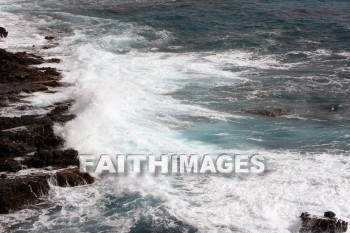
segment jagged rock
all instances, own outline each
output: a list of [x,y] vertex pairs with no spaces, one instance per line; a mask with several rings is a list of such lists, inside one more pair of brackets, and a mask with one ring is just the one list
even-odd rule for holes
[[302,213],[300,217],[302,221],[302,225],[299,231],[299,233],[339,233],[346,232],[347,230],[348,224],[349,223],[335,217],[336,215],[335,213],[331,211],[326,211],[328,212],[325,212],[323,217],[314,215],[312,215],[307,212]]
[[38,68],[39,71],[43,71],[46,75],[53,76],[59,76],[60,74],[55,68],[49,67],[41,67],[43,68]]
[[0,49],[0,83],[8,83],[19,82],[32,83],[39,82],[43,83],[48,81],[57,80],[60,78],[60,74],[54,68],[48,67],[35,67],[31,66],[45,63],[45,59],[32,54],[29,54],[25,52],[13,53],[8,52],[3,49]]
[[78,168],[70,168],[72,169],[67,169],[57,172],[52,176],[51,180],[54,185],[62,187],[68,187],[84,185],[93,183],[95,179],[87,173],[81,173]]
[[[54,122],[65,122],[74,118],[74,115],[66,114],[72,101],[68,101],[59,104],[55,104],[54,108],[50,113],[43,115],[27,115],[19,117],[0,117],[0,171],[11,172],[17,172],[25,166],[32,168],[45,168],[49,166],[56,168],[64,168],[68,166],[75,166],[79,165],[78,152],[72,149],[64,150],[60,149],[64,142],[62,138],[55,135],[53,128]],[[38,56],[24,52],[16,53],[10,53],[0,48],[0,107],[9,106],[12,102],[17,102],[21,99],[20,93],[25,92],[29,93],[41,91],[52,91],[48,88],[63,86],[60,82],[60,75],[56,69],[48,67],[37,67],[32,65],[38,65],[48,62],[57,63],[61,60],[53,58],[46,60]],[[4,214],[24,208],[25,206],[38,203],[49,191],[48,179],[51,177],[45,174],[17,177],[18,174],[8,177],[4,172],[0,176],[0,214]],[[54,175],[59,186],[73,186],[91,183],[95,180],[87,173],[80,173],[75,170],[66,169]],[[31,106],[26,106],[21,110],[26,110]]]
[[35,204],[39,202],[41,197],[48,195],[49,191],[49,185],[46,176],[37,176],[33,177],[27,176],[29,177],[20,177],[13,179],[0,179],[0,214],[4,214],[21,209],[27,205]]
[[[34,152],[37,150],[52,149],[57,147],[63,145],[64,141],[63,139],[55,135],[52,127],[53,121],[48,117],[37,121],[38,124],[32,125],[26,125],[27,121],[22,119],[20,119],[21,124],[17,124],[18,119],[12,118],[0,118],[0,127],[7,128],[7,127],[16,126],[7,130],[2,130],[0,133],[1,138],[0,145],[1,152],[0,155],[8,157],[14,157],[23,156],[30,152]],[[34,118],[32,122],[27,123],[35,123]]]
[[71,149],[66,149],[68,150],[46,150],[37,152],[31,157],[27,158],[23,163],[29,167],[37,168],[41,168],[49,166],[55,166],[53,167],[63,168],[69,166],[75,166],[79,165],[78,154],[79,153],[75,150]]
[[72,101],[68,101],[57,105],[56,106],[51,112],[46,115],[51,118],[53,121],[63,123],[71,120],[75,118],[75,115],[71,114],[65,114],[69,109],[72,103]]
[[0,28],[0,38],[7,37],[8,33],[5,28],[1,27]]
[[0,172],[16,172],[20,170],[21,170],[21,165],[15,160],[11,159],[7,159],[5,160],[0,160]]
[[275,108],[277,109],[267,110],[257,110],[249,111],[249,113],[257,115],[272,117],[276,117],[280,116],[285,115],[288,113],[285,109],[279,108]]
[[52,120],[48,117],[35,115],[24,115],[26,116],[16,117],[0,117],[0,130],[10,129],[23,126],[34,125],[51,125],[53,124]]
[[[0,161],[4,159],[12,158],[22,156],[29,152],[25,146],[15,142],[7,142],[3,141],[6,138],[2,138],[2,141],[1,140],[0,143]],[[0,136],[3,137],[5,137],[4,136],[1,132]]]

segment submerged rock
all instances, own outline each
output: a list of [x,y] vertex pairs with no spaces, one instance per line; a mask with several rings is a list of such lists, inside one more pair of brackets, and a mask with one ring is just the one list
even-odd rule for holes
[[325,110],[329,112],[337,112],[343,109],[345,107],[341,104],[336,104],[334,105],[333,105],[325,107]]
[[288,113],[285,109],[279,108],[274,108],[276,109],[268,110],[257,110],[249,111],[249,113],[257,115],[272,117],[276,117],[286,115]]
[[6,38],[8,34],[8,33],[5,28],[1,27],[0,28],[0,38],[6,37],[4,38]]
[[60,171],[57,172],[52,176],[51,181],[54,185],[62,187],[69,187],[82,185],[89,184],[93,183],[95,179],[90,175],[87,173],[81,173],[78,168],[70,168],[72,169],[67,169]]
[[349,223],[335,217],[336,215],[335,213],[331,211],[326,211],[328,212],[325,212],[323,217],[321,216],[312,215],[307,212],[302,213],[300,217],[302,221],[302,225],[299,231],[299,233],[339,233],[346,232],[347,230],[348,224]]
[[49,185],[46,176],[36,176],[32,177],[28,176],[29,177],[23,177],[12,179],[0,179],[0,214],[4,214],[21,209],[25,206],[35,204],[40,202],[42,196],[48,195],[49,191]]

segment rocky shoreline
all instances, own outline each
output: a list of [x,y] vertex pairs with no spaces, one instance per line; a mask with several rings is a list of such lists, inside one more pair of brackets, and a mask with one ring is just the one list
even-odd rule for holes
[[[55,134],[53,128],[54,124],[63,124],[75,117],[67,112],[74,100],[70,101],[58,103],[49,107],[50,111],[46,114],[36,115],[25,115],[25,110],[21,116],[11,117],[0,116],[0,214],[7,214],[30,206],[46,200],[50,192],[50,185],[65,187],[89,184],[94,183],[94,178],[88,174],[79,172],[78,150],[63,148],[64,140]],[[16,108],[22,110],[16,105],[22,98],[21,93],[31,94],[37,92],[52,92],[52,88],[65,86],[60,80],[61,76],[57,69],[50,67],[37,67],[36,65],[51,63],[59,63],[60,59],[45,59],[37,55],[24,52],[12,53],[0,48],[0,111],[4,108]],[[0,32],[2,37],[6,37],[8,32],[2,28]]]
[[[50,63],[57,63],[61,61],[55,58],[47,59],[37,55],[24,52],[12,53],[0,48],[0,111],[4,108],[14,108],[24,111],[22,115],[15,117],[0,116],[0,214],[8,214],[25,208],[29,208],[38,203],[48,200],[51,186],[70,187],[91,184],[96,180],[87,173],[79,173],[78,151],[64,148],[64,139],[54,134],[54,124],[63,124],[73,119],[75,115],[69,114],[69,109],[74,100],[57,103],[48,107],[48,113],[37,115],[26,115],[25,110],[31,106],[15,106],[21,101],[22,93],[30,94],[38,92],[53,92],[52,88],[63,87],[64,83],[60,82],[61,76],[57,69],[50,67],[39,67],[35,66]],[[328,211],[322,216],[313,215],[306,212],[301,214],[301,227],[298,233],[329,233],[346,232],[348,228],[348,223],[335,217],[335,213]],[[246,113],[267,117],[278,117],[288,114],[287,110],[280,108],[251,110]],[[341,104],[324,108],[329,112],[335,112],[341,109]],[[4,38],[9,34],[6,30],[0,27],[0,37]],[[53,36],[46,36],[45,40],[54,40]]]

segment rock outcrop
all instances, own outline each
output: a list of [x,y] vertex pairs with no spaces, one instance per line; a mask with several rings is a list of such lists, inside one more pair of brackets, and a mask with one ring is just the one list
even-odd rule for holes
[[1,27],[0,28],[0,38],[2,38],[7,37],[8,33],[5,28]]
[[52,36],[45,36],[45,39],[48,40],[53,40],[55,38]]
[[93,183],[95,179],[87,173],[82,172],[82,174],[79,170],[79,168],[69,168],[71,169],[67,169],[56,172],[51,178],[51,181],[54,185],[62,187],[70,187],[88,184],[92,184]]
[[[78,152],[72,149],[63,149],[64,140],[55,134],[53,128],[54,124],[61,124],[73,119],[75,116],[67,113],[73,101],[66,101],[47,107],[46,110],[51,110],[47,114],[35,115],[23,115],[19,117],[0,117],[0,214],[4,214],[21,209],[44,200],[49,191],[50,187],[48,180],[54,180],[55,184],[62,187],[89,184],[95,179],[86,173],[79,173],[79,169],[67,169],[57,172],[54,170],[79,165]],[[10,53],[0,48],[0,108],[5,107],[10,107],[14,103],[20,101],[21,98],[20,93],[26,93],[51,91],[50,88],[62,86],[62,82],[59,82],[60,74],[56,69],[49,67],[41,68],[34,66],[49,62],[59,62],[59,59],[54,58],[46,60],[44,58],[24,52],[16,53]],[[46,169],[45,173],[40,170],[33,175],[29,176],[15,173],[25,168],[35,168]],[[28,106],[21,107],[14,107],[18,111],[25,110]],[[0,27],[0,36],[3,30]]]
[[335,213],[331,211],[326,211],[328,212],[325,212],[323,217],[321,216],[312,215],[307,212],[302,213],[300,217],[302,221],[302,225],[299,231],[299,233],[339,233],[346,232],[347,230],[348,224],[349,223],[335,217],[336,215]]
[[10,179],[0,179],[0,214],[6,214],[20,209],[26,206],[38,203],[42,197],[48,195],[49,191],[49,185],[46,176],[27,176],[25,177],[16,178]]
[[70,149],[66,149],[68,150],[48,150],[36,152],[33,156],[31,156],[24,161],[24,164],[31,168],[42,168],[50,166],[52,166],[56,168],[62,168],[73,165],[78,167],[79,163],[78,157],[78,153],[76,150]]

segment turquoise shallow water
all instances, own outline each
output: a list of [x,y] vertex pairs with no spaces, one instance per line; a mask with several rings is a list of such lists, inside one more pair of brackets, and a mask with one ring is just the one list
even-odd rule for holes
[[[43,40],[43,35],[50,34],[55,36],[59,46],[46,50],[48,55],[61,56],[64,78],[73,87],[52,96],[38,95],[29,100],[36,106],[49,105],[51,101],[73,98],[77,100],[72,110],[78,118],[56,130],[67,140],[67,147],[74,147],[82,153],[155,153],[209,154],[228,153],[259,154],[267,158],[267,171],[260,175],[214,176],[177,176],[113,177],[99,180],[94,186],[65,189],[54,187],[48,203],[41,204],[37,209],[25,210],[4,218],[5,229],[17,232],[29,231],[34,232],[221,232],[284,233],[296,232],[297,218],[302,210],[320,214],[331,209],[346,220],[350,219],[349,203],[350,177],[349,171],[350,131],[350,1],[287,1],[278,0],[240,1],[236,0],[200,1],[155,1],[30,0],[25,1],[0,1],[0,11],[11,14],[6,16],[19,37],[17,42],[21,46],[31,47],[32,41]],[[281,108],[287,113],[280,117],[269,117],[252,114],[253,111]],[[28,43],[19,36],[25,32],[34,39]],[[338,111],[329,111],[334,106]]]

